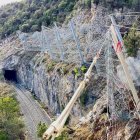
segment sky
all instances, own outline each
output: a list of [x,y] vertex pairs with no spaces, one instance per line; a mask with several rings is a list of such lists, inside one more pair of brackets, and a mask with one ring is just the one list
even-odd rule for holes
[[6,5],[6,4],[18,1],[22,1],[20,0],[0,0],[0,8],[2,5]]

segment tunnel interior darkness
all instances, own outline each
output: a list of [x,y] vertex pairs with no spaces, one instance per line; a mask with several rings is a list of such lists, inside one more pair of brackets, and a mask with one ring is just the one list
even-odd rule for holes
[[11,81],[12,82],[16,82],[17,84],[17,74],[16,70],[8,70],[4,69],[3,72],[5,80]]

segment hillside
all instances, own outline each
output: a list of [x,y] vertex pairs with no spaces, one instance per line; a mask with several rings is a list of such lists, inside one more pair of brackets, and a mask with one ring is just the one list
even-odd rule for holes
[[139,0],[40,0],[42,1],[34,0],[23,0],[23,2],[11,4],[9,4],[0,8],[0,38],[4,38],[9,35],[16,32],[18,30],[20,30],[24,32],[29,32],[40,31],[41,29],[41,25],[43,24],[46,26],[51,26],[54,21],[61,23],[70,19],[76,10],[80,7],[83,9],[90,9],[92,3],[93,3],[97,4],[95,5],[102,4],[111,10],[115,8],[121,8],[128,7],[136,10],[137,12],[140,8],[140,4]]
[[[22,140],[39,140],[43,138],[46,140],[51,138],[55,140],[139,140],[140,136],[140,82],[140,11],[140,0],[23,0],[22,2],[10,4],[0,8],[0,101],[0,132],[0,140],[13,140],[17,139]],[[11,105],[2,101],[8,97],[12,98]],[[21,121],[16,125],[18,117],[24,121],[25,126],[24,128]],[[1,113],[4,107],[6,113]],[[13,111],[15,105],[17,111]],[[8,86],[12,86],[15,90],[12,89]]]

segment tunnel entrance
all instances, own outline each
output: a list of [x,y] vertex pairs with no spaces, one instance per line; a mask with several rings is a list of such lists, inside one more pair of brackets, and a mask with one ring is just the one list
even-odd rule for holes
[[16,70],[8,70],[4,69],[3,72],[5,80],[11,81],[12,82],[16,82],[17,84],[17,74]]

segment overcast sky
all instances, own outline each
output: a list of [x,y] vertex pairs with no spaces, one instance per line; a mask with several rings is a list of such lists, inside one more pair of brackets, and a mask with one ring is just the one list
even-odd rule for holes
[[9,3],[17,1],[22,1],[20,0],[0,0],[0,7],[3,5],[5,5]]

